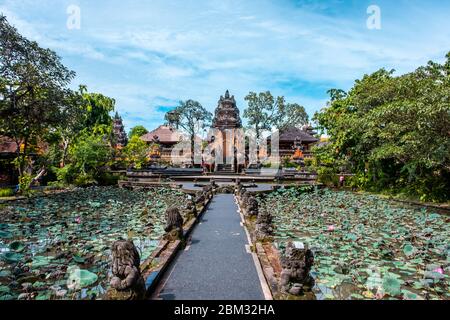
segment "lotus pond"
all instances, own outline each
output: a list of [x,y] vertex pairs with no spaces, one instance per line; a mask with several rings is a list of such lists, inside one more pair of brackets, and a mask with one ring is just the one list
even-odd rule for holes
[[306,192],[299,189],[283,189],[259,197],[260,210],[270,210],[274,217],[275,233],[275,246],[282,248],[288,240],[298,241],[309,245],[315,255],[315,263],[312,273],[316,280],[314,291],[317,299],[449,299],[450,251],[450,220],[448,216],[397,204],[375,196],[325,190]]
[[158,189],[142,191],[132,191],[117,188],[95,187],[48,196],[13,202],[1,205],[0,212],[0,299],[96,299],[108,288],[108,275],[110,271],[110,248],[113,242],[119,238],[132,239],[141,254],[141,261],[149,257],[156,247],[162,235],[165,222],[164,213],[167,207],[185,202],[186,196],[182,191],[167,189]]

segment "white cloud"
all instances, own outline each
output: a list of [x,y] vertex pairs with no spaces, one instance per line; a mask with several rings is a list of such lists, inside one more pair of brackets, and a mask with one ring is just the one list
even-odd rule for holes
[[[82,23],[80,32],[68,32],[65,28],[65,6],[73,2],[68,0],[60,1],[56,7],[53,1],[7,0],[0,9],[23,34],[57,51],[78,74],[77,80],[92,89],[116,97],[118,111],[129,114],[124,118],[127,125],[138,124],[140,117],[153,123],[161,121],[162,113],[157,111],[156,106],[191,98],[199,101],[211,111],[215,108],[218,97],[228,88],[235,95],[241,110],[245,106],[244,98],[248,91],[270,90],[277,95],[286,95],[287,100],[305,105],[311,114],[325,104],[326,88],[339,87],[347,90],[354,80],[381,67],[395,68],[401,72],[410,71],[430,59],[442,59],[448,47],[450,24],[443,9],[434,3],[428,7],[424,4],[413,2],[397,10],[391,2],[379,0],[383,15],[383,30],[373,33],[365,28],[366,9],[363,5],[334,0],[319,3],[304,0],[295,2],[285,0],[276,2],[263,0],[253,1],[168,1],[158,0],[148,2],[132,1],[126,4],[118,0],[104,1],[75,1],[81,6]],[[416,25],[410,19],[423,22]]]

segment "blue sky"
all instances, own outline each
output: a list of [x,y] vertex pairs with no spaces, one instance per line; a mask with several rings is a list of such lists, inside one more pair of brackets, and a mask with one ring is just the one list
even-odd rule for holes
[[[103,93],[116,99],[116,108],[123,117],[127,129],[139,123],[151,129],[161,123],[166,110],[177,104],[179,100],[194,99],[213,112],[218,99],[228,88],[235,96],[241,111],[246,107],[244,97],[250,91],[270,91],[275,95],[284,95],[287,101],[303,104],[310,115],[324,106],[327,99],[326,91],[331,88],[349,89],[355,79],[382,67],[395,69],[400,73],[411,71],[430,60],[443,61],[446,52],[450,51],[450,1],[436,0],[419,1],[391,0],[382,1],[330,0],[326,1],[298,0],[240,0],[178,0],[127,1],[109,0],[0,0],[0,10],[22,34],[57,52],[67,66],[78,73],[72,85],[86,84],[90,91]],[[369,30],[366,26],[368,5],[377,4],[381,10],[381,30]],[[66,26],[68,5],[77,5],[81,10],[81,28],[69,30]]]

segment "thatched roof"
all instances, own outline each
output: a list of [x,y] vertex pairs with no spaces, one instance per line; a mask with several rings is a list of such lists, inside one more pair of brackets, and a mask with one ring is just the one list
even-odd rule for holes
[[160,126],[154,130],[142,136],[141,139],[147,142],[153,142],[155,137],[156,138],[160,140],[158,141],[163,144],[173,144],[177,143],[182,140],[183,136],[181,133],[174,128],[169,126],[162,125]]
[[[279,140],[281,142],[294,142],[296,139],[301,141],[303,143],[314,143],[319,141],[319,139],[318,139],[313,136],[312,136],[305,131],[296,127],[291,127],[284,130],[280,133]],[[267,139],[271,139],[271,135],[270,137]]]

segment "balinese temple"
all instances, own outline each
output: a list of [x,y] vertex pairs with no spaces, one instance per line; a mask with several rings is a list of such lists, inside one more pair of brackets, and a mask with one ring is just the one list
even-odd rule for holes
[[216,109],[212,124],[212,128],[220,131],[221,133],[209,138],[210,145],[213,144],[215,149],[221,149],[223,158],[218,163],[214,163],[214,171],[233,172],[237,172],[239,168],[238,167],[237,158],[241,156],[245,157],[245,148],[240,151],[239,144],[238,129],[242,128],[242,123],[234,96],[230,96],[228,89],[223,97],[222,95],[218,101],[218,105]]
[[[6,136],[0,136],[0,187],[14,185],[18,183],[18,172],[13,163],[13,161],[17,156],[17,152],[23,153],[24,149],[24,145],[22,144],[18,145],[14,140]],[[33,161],[47,152],[49,147],[47,143],[42,141],[39,141],[36,146],[32,144],[28,146],[28,154],[33,160]]]
[[[306,125],[301,128],[295,127],[291,127],[284,130],[279,134],[279,153],[280,159],[285,157],[289,157],[294,160],[311,158],[312,156],[311,148],[320,140],[313,136],[317,134],[311,126],[312,125]],[[271,137],[267,138],[270,142]]]
[[115,148],[120,149],[126,146],[128,142],[127,134],[126,134],[123,123],[122,119],[117,112],[116,113],[113,119],[113,124],[114,146]]
[[[150,158],[155,159],[157,158],[164,162],[170,163],[172,159],[171,160],[172,151],[175,145],[183,139],[183,135],[181,133],[171,126],[166,125],[162,125],[154,130],[142,136],[141,139],[146,142],[149,146],[153,146],[150,151]],[[157,150],[156,146],[160,146]]]

